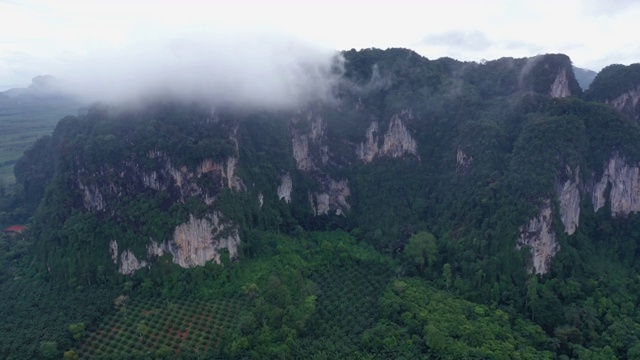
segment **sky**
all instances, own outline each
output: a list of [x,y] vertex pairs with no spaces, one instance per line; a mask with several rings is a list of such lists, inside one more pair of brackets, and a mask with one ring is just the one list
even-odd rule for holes
[[[34,76],[45,74],[61,77],[95,73],[99,67],[110,68],[110,76],[119,70],[133,72],[146,67],[135,54],[147,57],[161,57],[178,44],[194,41],[203,48],[208,61],[224,63],[221,73],[238,71],[245,63],[259,62],[260,55],[275,58],[274,52],[285,54],[293,48],[295,63],[308,61],[308,56],[336,50],[399,47],[410,48],[430,59],[446,56],[465,61],[490,60],[506,56],[527,57],[545,53],[563,53],[569,55],[575,65],[597,71],[612,63],[630,64],[640,61],[640,42],[636,40],[640,27],[640,0],[573,0],[551,1],[544,0],[420,1],[397,0],[393,1],[304,1],[201,1],[191,0],[169,1],[142,1],[0,0],[0,91],[13,87],[26,87]],[[166,71],[180,71],[179,61],[174,59],[168,63],[161,61],[154,65],[157,71],[167,65]],[[287,55],[272,61],[274,69],[288,66]],[[286,81],[290,82],[300,72],[292,71]],[[138,68],[128,69],[130,62],[137,63]],[[110,77],[106,76],[99,80],[106,84]],[[157,73],[147,72],[149,78]],[[328,66],[325,60],[319,67]],[[197,50],[189,56],[197,57]]]

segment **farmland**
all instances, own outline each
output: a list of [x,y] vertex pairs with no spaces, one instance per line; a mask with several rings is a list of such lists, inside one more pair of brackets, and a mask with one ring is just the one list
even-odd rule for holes
[[153,354],[159,356],[170,355],[175,356],[186,353],[206,354],[217,348],[224,334],[234,330],[239,312],[244,308],[245,302],[241,299],[228,298],[215,300],[174,299],[176,300],[138,298],[120,306],[119,310],[104,318],[96,330],[88,334],[78,353],[80,358],[121,358],[125,355]]
[[52,132],[59,119],[65,116],[77,114],[79,106],[76,102],[54,98],[48,99],[21,96],[12,98],[0,96],[0,183],[10,184],[14,182],[13,167],[24,151],[39,138]]

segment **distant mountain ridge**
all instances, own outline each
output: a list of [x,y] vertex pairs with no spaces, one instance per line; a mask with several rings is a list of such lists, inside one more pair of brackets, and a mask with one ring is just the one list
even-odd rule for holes
[[587,90],[597,75],[598,73],[592,70],[576,67],[574,65],[573,69],[576,79],[580,85],[583,90]]
[[33,78],[31,84],[25,88],[13,88],[0,93],[0,94],[10,98],[26,97],[46,99],[65,98],[69,97],[70,95],[64,91],[63,82],[51,75],[40,75]]

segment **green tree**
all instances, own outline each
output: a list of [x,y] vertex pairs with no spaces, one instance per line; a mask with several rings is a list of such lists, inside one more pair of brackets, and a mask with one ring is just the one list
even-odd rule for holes
[[81,322],[79,323],[74,323],[69,325],[68,328],[69,332],[71,333],[73,338],[76,340],[80,340],[85,337],[86,333],[85,328],[85,324]]
[[58,357],[59,356],[59,352],[57,348],[57,342],[55,341],[43,341],[40,345],[40,352],[43,358],[46,359],[53,359]]
[[435,237],[430,233],[425,230],[411,236],[409,242],[405,248],[404,253],[418,268],[421,275],[424,274],[425,264],[426,264],[428,268],[432,268],[437,256],[437,242]]
[[78,358],[78,357],[77,353],[73,350],[69,350],[64,352],[63,357],[64,360],[77,360]]

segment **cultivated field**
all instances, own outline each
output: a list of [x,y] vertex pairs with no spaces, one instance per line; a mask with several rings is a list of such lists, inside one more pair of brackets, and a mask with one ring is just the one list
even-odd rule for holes
[[217,348],[223,335],[235,327],[239,312],[245,307],[244,298],[207,300],[178,299],[170,301],[157,299],[135,299],[104,319],[97,330],[89,333],[78,351],[79,357],[84,359],[103,358],[121,358],[134,354],[148,354],[159,357],[167,356],[174,357],[183,352],[204,354]]
[[44,99],[21,97],[12,98],[0,97],[0,181],[9,184],[14,183],[13,167],[15,163],[21,156],[25,150],[39,138],[52,133],[58,120],[68,115],[77,115],[79,106],[77,103],[68,100]]

